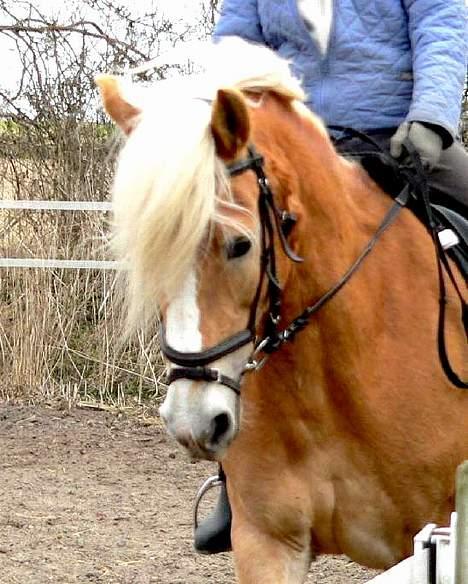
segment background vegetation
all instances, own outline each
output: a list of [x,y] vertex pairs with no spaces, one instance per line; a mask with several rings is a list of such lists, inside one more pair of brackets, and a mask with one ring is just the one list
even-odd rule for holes
[[465,145],[468,149],[468,79],[464,91],[462,111],[461,128],[461,135]]
[[[29,199],[105,201],[108,197],[113,161],[113,130],[98,107],[93,77],[99,71],[121,71],[146,61],[182,41],[207,37],[212,26],[217,2],[200,0],[198,9],[182,20],[169,20],[157,8],[157,3],[146,2],[147,11],[131,11],[126,4],[107,0],[84,0],[77,4],[71,0],[64,0],[60,14],[43,13],[36,3],[0,0],[0,40],[10,51],[20,75],[0,84],[0,199]],[[95,270],[33,269],[0,268],[0,398],[75,402],[79,400],[96,400],[124,405],[160,395],[163,370],[156,336],[137,336],[124,346],[120,341],[121,329],[114,291],[116,272]],[[100,212],[0,210],[0,257],[88,259],[109,259],[107,238],[109,215]],[[141,75],[142,79],[162,78],[171,73],[166,66]]]
[[[126,4],[109,0],[82,0],[78,5],[71,0],[64,0],[60,16],[42,12],[35,3],[0,0],[0,46],[8,47],[17,63],[18,76],[0,84],[0,198],[99,201],[107,200],[113,162],[113,130],[97,107],[93,76],[98,71],[121,71],[144,62],[182,41],[206,38],[213,26],[218,0],[199,0],[198,10],[179,21],[165,17],[150,1],[148,11],[133,12]],[[138,336],[125,346],[120,343],[120,325],[114,290],[115,273],[111,271],[0,268],[0,398],[74,402],[88,400],[124,405],[156,397],[164,391],[162,362],[159,355],[157,335]],[[0,210],[0,257],[17,257],[87,259],[109,259],[107,237],[109,216],[100,212],[76,212]],[[172,73],[167,66],[140,75],[143,79],[162,78]],[[468,143],[468,96],[465,92],[463,134]]]

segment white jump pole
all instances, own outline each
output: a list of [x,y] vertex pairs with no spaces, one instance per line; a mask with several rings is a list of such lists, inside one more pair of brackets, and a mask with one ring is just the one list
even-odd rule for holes
[[455,579],[455,584],[468,584],[468,459],[458,467],[456,478],[456,503],[457,517],[456,540]]

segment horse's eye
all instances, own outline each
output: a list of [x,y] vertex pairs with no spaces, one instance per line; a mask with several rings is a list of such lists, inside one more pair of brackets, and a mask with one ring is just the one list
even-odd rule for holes
[[247,254],[251,247],[251,241],[247,237],[243,236],[238,236],[227,242],[226,247],[227,258],[232,259],[241,257]]

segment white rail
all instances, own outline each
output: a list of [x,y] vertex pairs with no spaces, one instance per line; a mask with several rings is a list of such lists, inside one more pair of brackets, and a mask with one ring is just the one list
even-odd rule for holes
[[[92,269],[113,270],[120,269],[121,265],[117,261],[95,260],[74,260],[47,258],[0,258],[0,268],[23,268],[56,269]],[[80,211],[102,211],[107,212],[112,210],[112,205],[110,202],[98,201],[69,201],[47,200],[0,200],[0,210],[25,210]]]
[[114,270],[121,269],[119,262],[102,260],[71,260],[49,259],[23,258],[0,258],[0,268],[15,268],[70,269],[93,269]]
[[371,580],[366,584],[455,584],[454,576],[455,562],[456,534],[457,513],[452,513],[450,528],[439,528],[434,524],[429,524],[414,537],[414,554],[387,571]]
[[410,557],[395,566],[367,582],[367,584],[413,584],[412,574],[413,562],[414,557]]
[[82,211],[112,211],[112,205],[110,202],[96,201],[66,201],[44,200],[0,200],[0,209],[34,210],[58,210],[71,211],[75,210]]

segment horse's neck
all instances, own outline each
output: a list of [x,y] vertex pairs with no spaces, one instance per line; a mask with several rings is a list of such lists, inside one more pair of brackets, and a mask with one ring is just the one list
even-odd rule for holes
[[368,177],[362,168],[338,156],[329,143],[324,142],[322,147],[316,148],[309,164],[299,166],[297,181],[300,186],[297,196],[301,210],[301,217],[294,237],[304,259],[303,264],[290,271],[290,293],[294,297],[296,293],[310,300],[319,297],[336,284],[358,256],[377,229],[390,204],[390,200]]
[[[281,518],[295,516],[289,510],[299,508],[301,518],[309,514],[318,548],[329,553],[345,553],[361,561],[384,565],[395,561],[406,552],[407,532],[417,532],[423,522],[435,512],[442,521],[450,492],[444,477],[454,475],[453,461],[466,456],[465,428],[468,412],[446,380],[437,359],[436,344],[437,295],[423,292],[437,282],[431,240],[411,213],[404,210],[348,283],[313,317],[308,325],[268,360],[264,368],[247,378],[242,390],[242,429],[226,456],[225,467],[234,492],[261,524],[274,525],[274,514],[269,509],[262,515],[265,500],[286,513]],[[297,186],[290,207],[300,217],[291,235],[291,246],[305,258],[302,264],[292,264],[282,256],[281,263],[283,294],[282,328],[336,284],[374,234],[392,202],[360,171],[318,145],[309,159],[291,146],[288,158],[291,168],[297,169],[293,182]],[[393,541],[382,538],[382,524],[395,536]],[[252,480],[259,475],[259,495],[248,508],[256,493]],[[439,437],[435,442],[420,439],[430,434]],[[438,480],[424,470],[431,465]],[[355,514],[361,506],[374,512]],[[401,515],[395,512],[395,501],[399,501]],[[427,482],[415,491],[413,487],[422,480]],[[449,429],[444,421],[453,420]]]
[[[374,235],[391,204],[391,200],[371,181],[363,170],[343,159],[325,145],[318,161],[316,155],[308,167],[300,166],[301,172],[298,176],[300,205],[302,210],[294,241],[304,259],[302,264],[289,265],[288,275],[283,288],[283,323],[287,325],[308,306],[313,304],[336,285],[354,262]],[[400,286],[406,286],[408,277],[414,269],[414,257],[398,256],[398,248],[411,246],[422,265],[434,265],[429,241],[413,217],[406,215],[379,243],[339,292],[314,315],[305,330],[299,333],[290,357],[300,369],[302,364],[318,379],[322,374],[325,383],[339,384],[344,391],[348,386],[351,392],[354,381],[365,377],[361,369],[379,360],[370,357],[382,338],[382,327],[387,323],[381,309],[383,305],[394,306],[396,301],[397,280]],[[407,310],[414,301],[411,290],[402,299],[398,309]]]
[[[298,116],[288,115],[279,107],[270,109],[276,130],[274,146],[265,143],[265,149],[274,147],[277,166],[289,181],[290,191],[280,203],[297,213],[299,219],[291,234],[290,246],[304,258],[303,264],[293,264],[281,254],[280,276],[283,288],[282,324],[286,325],[333,287],[340,280],[375,234],[392,202],[358,165],[349,162],[338,155],[319,125]],[[298,371],[302,364],[317,377],[323,374],[328,383],[339,383],[344,390],[357,378],[364,379],[362,368],[384,367],[385,359],[374,354],[375,350],[383,347],[382,343],[388,343],[390,351],[396,349],[383,329],[390,329],[393,335],[411,339],[415,334],[408,319],[395,319],[396,314],[408,312],[413,320],[426,319],[428,314],[437,313],[429,297],[421,299],[421,291],[436,282],[431,242],[424,229],[408,211],[402,211],[398,219],[385,234],[349,281],[313,318],[311,324],[295,338],[296,351],[286,350]]]

